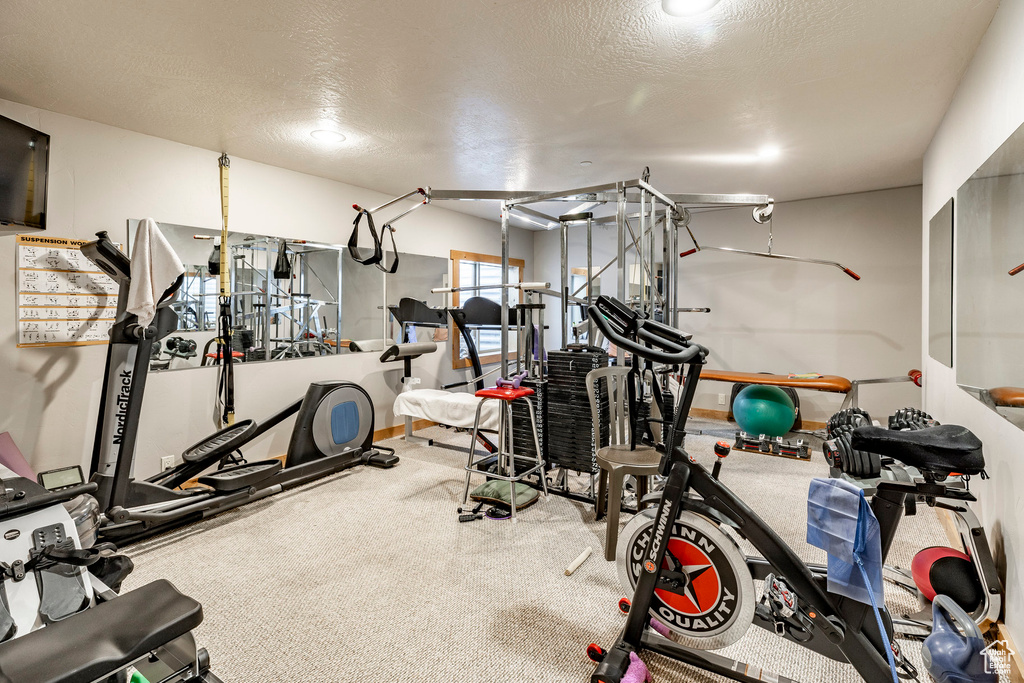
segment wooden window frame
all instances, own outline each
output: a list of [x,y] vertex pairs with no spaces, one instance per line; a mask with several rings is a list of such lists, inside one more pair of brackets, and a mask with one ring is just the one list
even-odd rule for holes
[[[502,260],[500,256],[455,250],[450,250],[450,258],[452,273],[452,287],[457,289],[460,285],[460,274],[459,261],[465,261],[501,265]],[[453,323],[450,323],[450,332],[452,355],[452,369],[459,369],[469,368],[472,364],[468,358],[460,358],[461,348],[461,335]],[[519,269],[520,282],[524,281],[525,259],[510,258],[508,260],[509,267],[515,267]],[[481,366],[500,362],[501,356],[500,352],[480,357]],[[452,292],[452,307],[459,307],[461,292]],[[516,360],[516,351],[509,352],[508,360]],[[519,302],[523,300],[522,290],[517,290],[519,294]],[[473,295],[468,291],[466,295]]]

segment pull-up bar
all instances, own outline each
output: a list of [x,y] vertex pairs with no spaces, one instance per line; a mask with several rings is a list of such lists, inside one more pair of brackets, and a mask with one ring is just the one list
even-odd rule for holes
[[549,282],[529,282],[525,283],[505,284],[476,285],[461,287],[450,287],[432,288],[430,293],[436,293],[445,294],[466,291],[476,291],[494,289],[515,289],[533,291],[538,291],[549,290],[551,286]]

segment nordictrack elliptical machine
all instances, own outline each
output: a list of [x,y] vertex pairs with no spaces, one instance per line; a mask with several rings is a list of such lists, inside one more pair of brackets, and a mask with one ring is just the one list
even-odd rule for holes
[[[143,329],[136,317],[125,311],[131,279],[131,261],[108,239],[106,232],[99,232],[97,240],[81,245],[82,253],[119,284],[118,307],[108,346],[103,391],[90,470],[102,516],[99,539],[123,545],[227,510],[360,464],[388,468],[399,462],[392,449],[373,446],[374,410],[368,393],[356,384],[342,381],[316,382],[309,386],[305,395],[260,424],[252,420],[241,420],[201,440],[183,452],[180,465],[143,480],[134,478],[135,447],[152,347],[177,328],[177,317],[171,307],[180,282],[163,294],[152,323]],[[244,446],[293,415],[297,415],[285,460],[272,459],[223,467]],[[198,477],[199,487],[179,488]],[[221,464],[220,470],[205,473]]]

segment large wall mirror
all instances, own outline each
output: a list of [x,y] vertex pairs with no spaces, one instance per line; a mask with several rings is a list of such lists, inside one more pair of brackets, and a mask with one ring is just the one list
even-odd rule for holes
[[928,347],[930,356],[948,367],[953,367],[953,319],[952,315],[953,301],[953,202],[951,198],[935,215],[929,222],[929,304]]
[[1024,339],[1024,274],[1011,275],[1024,263],[1024,129],[1023,125],[996,151],[958,191],[956,203],[956,368],[958,385],[1019,426],[1024,427],[1024,365],[1020,353]]
[[[264,362],[378,349],[383,344],[350,345],[351,340],[391,338],[391,322],[385,315],[385,303],[396,303],[401,296],[412,296],[436,306],[444,303],[441,295],[430,295],[430,288],[444,286],[448,273],[447,259],[401,253],[398,273],[386,275],[375,267],[356,263],[344,245],[230,232],[228,238],[233,323],[232,344],[236,362]],[[220,230],[158,222],[160,229],[185,266],[185,281],[171,306],[178,316],[178,329],[154,348],[150,370],[167,370],[215,365],[219,290]],[[128,221],[129,255],[139,220]]]
[[[399,253],[399,267],[396,273],[387,274],[375,267],[359,264],[344,251],[342,303],[344,312],[341,329],[344,339],[365,342],[357,347],[371,352],[383,346],[381,340],[401,341],[400,326],[390,314],[385,315],[385,305],[397,305],[404,296],[414,298],[434,307],[446,305],[444,295],[431,293],[430,289],[448,286],[448,261],[440,257],[403,253]],[[431,335],[439,339],[445,335]]]

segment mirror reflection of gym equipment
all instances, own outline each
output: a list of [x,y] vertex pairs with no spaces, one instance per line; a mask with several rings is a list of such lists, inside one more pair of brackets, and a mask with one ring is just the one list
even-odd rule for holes
[[[229,255],[232,306],[236,329],[233,339],[233,352],[240,363],[333,354],[339,348],[342,310],[340,299],[342,272],[342,254],[340,246],[307,241],[229,233]],[[207,229],[161,224],[161,228],[173,248],[185,254],[188,261],[182,291],[172,307],[178,316],[178,331],[191,334],[172,337],[174,343],[155,350],[154,370],[209,365],[218,355],[215,347],[220,248],[220,232]],[[139,221],[129,221],[129,231],[133,231]],[[195,348],[189,348],[188,340],[195,341]]]

